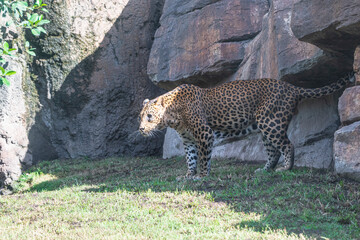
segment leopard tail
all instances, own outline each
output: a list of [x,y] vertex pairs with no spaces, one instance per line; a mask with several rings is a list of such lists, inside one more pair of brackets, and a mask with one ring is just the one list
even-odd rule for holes
[[350,83],[354,81],[354,76],[352,75],[347,76],[349,77],[339,79],[338,81],[326,86],[318,88],[306,88],[298,87],[296,88],[297,94],[299,99],[312,98],[319,98],[326,95],[329,95],[343,88]]

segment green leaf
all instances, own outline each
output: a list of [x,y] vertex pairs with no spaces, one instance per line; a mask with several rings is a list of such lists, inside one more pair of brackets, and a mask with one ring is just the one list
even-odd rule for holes
[[41,20],[38,24],[38,25],[42,25],[50,23],[50,21],[45,19],[46,20]]
[[32,34],[35,36],[39,36],[41,33],[36,27],[35,29],[31,29]]
[[26,50],[27,53],[32,56],[36,56],[35,52],[28,50]]
[[5,76],[10,76],[16,74],[16,71],[10,70],[5,72]]
[[9,43],[5,41],[3,44],[3,46],[4,52],[8,52],[9,50]]
[[28,47],[26,48],[30,47],[30,44],[27,40],[25,43],[25,47]]
[[21,1],[23,2],[13,2],[11,6],[12,10],[14,11],[17,18],[19,17],[19,15],[23,16],[23,12],[25,12],[26,11],[28,6],[27,2]]
[[5,70],[4,68],[0,66],[0,70],[2,73],[2,75],[4,75],[6,71]]
[[49,13],[49,11],[45,8],[41,8],[41,10],[47,13]]
[[18,24],[21,26],[30,26],[30,25],[29,21],[25,20],[27,21],[24,21]]
[[17,3],[18,7],[19,8],[24,11],[26,11],[28,6],[28,3],[24,1],[20,2]]
[[43,15],[40,15],[36,21],[35,20],[34,24],[36,27],[39,23],[39,21],[40,23],[43,18]]
[[34,23],[38,20],[39,16],[37,13],[35,13],[31,15],[30,19],[29,20],[28,18],[29,22]]
[[6,78],[2,77],[1,76],[2,84],[3,82],[6,86],[10,86],[10,83]]
[[47,33],[45,29],[42,27],[37,27],[38,31],[41,33],[42,32],[46,34]]

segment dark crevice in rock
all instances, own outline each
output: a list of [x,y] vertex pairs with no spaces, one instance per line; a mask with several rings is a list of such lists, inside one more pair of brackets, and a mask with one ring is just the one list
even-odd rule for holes
[[183,75],[183,78],[178,78],[178,80],[170,82],[164,82],[160,81],[156,84],[160,87],[165,89],[170,90],[182,84],[193,84],[200,87],[207,88],[216,86],[226,81],[226,79],[234,74],[242,60],[235,60],[237,61],[225,62],[219,62],[214,66],[220,69],[217,71],[209,71],[206,69],[197,71],[195,71],[190,75]]
[[318,57],[313,58],[298,62],[290,69],[294,73],[290,72],[282,71],[279,73],[282,75],[280,79],[288,82],[294,85],[302,87],[311,88],[321,87],[329,84],[336,81],[341,78],[345,76],[352,71],[352,60],[349,59],[338,54],[333,54],[324,52],[326,53]]
[[[165,13],[161,16],[161,20],[163,20],[168,17],[170,16],[175,17],[180,17],[187,14],[193,13],[202,9],[206,7],[221,1],[223,0],[212,0],[198,1],[194,3],[192,3],[192,0],[191,1],[185,2],[178,2],[181,4],[175,5],[178,3],[174,2],[175,4],[174,8],[170,8],[173,10]],[[190,7],[189,8],[186,4],[188,3],[189,4],[194,4],[194,6]]]
[[197,11],[198,11],[204,8],[205,7],[209,6],[220,1],[223,1],[221,0],[210,0],[209,2],[196,6],[193,8],[187,11],[183,12],[176,12],[175,16],[179,16],[183,15]]
[[355,49],[360,43],[360,33],[353,32],[352,34],[343,31],[338,29],[340,22],[335,22],[325,29],[321,31],[314,32],[299,39],[299,40],[311,43],[326,51],[330,53],[341,53],[348,58],[352,59]]
[[310,145],[316,142],[320,141],[324,139],[332,139],[334,135],[334,133],[337,129],[340,123],[341,122],[338,122],[339,124],[327,127],[327,128],[320,132],[319,132],[312,136],[307,139],[306,140],[306,141],[300,143],[301,146]]
[[223,43],[236,42],[240,42],[249,41],[255,38],[261,31],[256,31],[258,32],[255,32],[247,34],[240,36],[234,36],[230,38],[224,39],[220,39],[222,40],[217,41],[217,43]]

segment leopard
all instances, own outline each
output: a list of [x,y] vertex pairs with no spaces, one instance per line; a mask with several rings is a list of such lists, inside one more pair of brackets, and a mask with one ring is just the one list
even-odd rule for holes
[[[351,78],[342,78],[326,86],[315,88],[305,88],[280,80],[268,78],[232,81],[212,88],[203,88],[190,84],[183,84],[164,94],[152,100],[145,99],[139,116],[140,120],[139,131],[143,136],[152,136],[157,132],[168,127],[172,128],[179,134],[184,146],[187,171],[184,178],[200,179],[209,175],[211,167],[211,156],[214,146],[229,142],[233,139],[241,139],[252,133],[260,132],[268,158],[264,167],[256,170],[257,172],[274,170],[278,171],[291,170],[294,165],[294,146],[289,139],[287,133],[289,124],[296,111],[296,107],[301,100],[309,98],[319,98],[333,93],[344,88],[349,83]],[[283,166],[275,168],[282,154],[284,158]]]

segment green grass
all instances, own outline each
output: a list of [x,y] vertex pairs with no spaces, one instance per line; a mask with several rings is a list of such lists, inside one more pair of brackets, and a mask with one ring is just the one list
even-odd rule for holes
[[254,170],[260,166],[242,163],[235,160],[214,159],[211,176],[198,181],[176,181],[176,177],[184,174],[186,170],[184,160],[179,158],[166,160],[151,158],[112,158],[101,160],[91,160],[85,159],[42,162],[25,173],[15,187],[17,193],[9,196],[0,196],[0,239],[360,239],[360,183],[353,182],[322,171],[302,168],[286,172],[255,175]]

